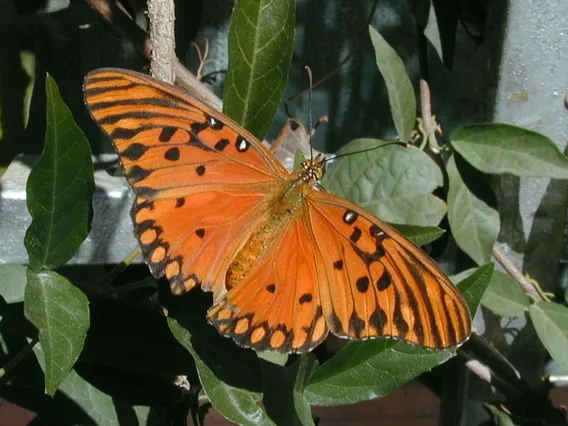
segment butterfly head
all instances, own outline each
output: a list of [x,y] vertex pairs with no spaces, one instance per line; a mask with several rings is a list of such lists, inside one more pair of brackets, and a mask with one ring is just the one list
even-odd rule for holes
[[311,181],[316,182],[320,181],[323,177],[325,171],[324,167],[325,163],[325,158],[322,154],[318,154],[314,159],[307,159],[301,163],[301,167],[299,171],[299,177],[303,180],[307,182]]

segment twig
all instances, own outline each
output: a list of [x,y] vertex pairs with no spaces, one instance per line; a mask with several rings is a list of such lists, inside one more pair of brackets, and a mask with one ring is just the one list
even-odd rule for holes
[[141,253],[141,249],[138,245],[136,248],[131,251],[123,261],[115,266],[107,273],[96,282],[92,287],[95,291],[99,291],[103,292],[108,291],[113,280],[125,270],[127,266],[131,264]]
[[516,267],[501,251],[494,247],[492,251],[492,255],[520,286],[526,293],[536,301],[543,301],[544,299],[534,286]]
[[521,391],[513,386],[494,372],[487,366],[461,349],[458,349],[458,353],[460,357],[465,359],[465,365],[470,371],[482,380],[500,390],[504,394],[510,397],[517,397]]
[[[151,57],[151,50],[150,41],[146,32],[138,26],[119,2],[108,0],[87,0],[89,5],[121,33],[132,41],[141,54],[149,61]],[[176,84],[193,94],[211,107],[219,111],[222,109],[222,101],[176,59],[173,64]]]
[[420,81],[420,90],[421,110],[422,124],[424,128],[425,136],[424,134],[425,142],[430,150],[435,154],[439,154],[441,149],[437,141],[436,134],[439,130],[432,115],[431,104],[431,97],[429,85],[426,80],[422,79]]
[[152,46],[150,66],[151,75],[155,78],[173,84],[174,80],[175,44],[175,34],[174,30],[175,22],[175,6],[173,0],[148,0],[147,2],[149,25],[149,38]]
[[28,355],[32,351],[34,346],[38,343],[39,339],[38,337],[35,337],[20,351],[9,361],[6,364],[3,368],[0,368],[0,379],[4,377]]

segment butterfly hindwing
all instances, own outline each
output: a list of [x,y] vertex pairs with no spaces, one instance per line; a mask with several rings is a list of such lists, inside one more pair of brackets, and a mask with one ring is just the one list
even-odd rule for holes
[[320,286],[323,310],[331,332],[339,336],[358,340],[376,337],[390,337],[407,341],[424,347],[440,349],[455,346],[463,342],[469,334],[471,326],[469,312],[458,291],[436,264],[420,249],[392,228],[349,201],[329,193],[314,191],[309,200],[309,218],[313,234],[325,268],[326,282]]
[[268,350],[285,353],[296,352],[308,352],[324,340],[328,331],[322,311],[318,289],[319,278],[313,248],[313,243],[302,219],[298,218],[291,221],[285,225],[242,280],[226,294],[225,298],[212,307],[208,314],[208,319],[223,334],[231,337],[241,345],[263,351]]

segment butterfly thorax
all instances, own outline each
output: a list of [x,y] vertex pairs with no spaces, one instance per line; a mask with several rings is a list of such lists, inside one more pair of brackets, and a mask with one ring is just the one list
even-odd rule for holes
[[279,238],[290,225],[292,221],[302,215],[307,206],[305,202],[309,191],[313,189],[323,174],[323,161],[319,158],[304,161],[301,168],[291,175],[282,185],[281,189],[277,191],[274,197],[268,204],[270,209],[265,220],[256,227],[231,264],[226,275],[226,285],[228,290],[244,278],[251,269],[260,261],[263,254],[268,253],[271,246],[277,243]]

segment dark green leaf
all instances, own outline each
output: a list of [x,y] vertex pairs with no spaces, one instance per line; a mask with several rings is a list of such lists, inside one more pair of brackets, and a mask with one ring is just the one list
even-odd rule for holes
[[500,271],[494,271],[491,281],[481,301],[482,305],[489,309],[497,315],[506,316],[522,316],[530,304],[530,299],[515,280],[507,274]]
[[41,346],[45,355],[45,390],[48,395],[53,395],[59,386],[67,376],[81,352],[89,325],[89,310],[88,301],[85,295],[65,278],[54,272],[50,271],[36,273],[28,268],[25,296],[24,312],[27,319],[38,329]]
[[24,295],[27,279],[26,273],[27,269],[24,265],[5,264],[0,266],[0,295],[4,298],[7,303],[16,303],[24,300]]
[[38,162],[31,170],[27,184],[27,205],[33,220],[25,235],[25,244],[30,260],[30,267],[37,272],[43,268],[54,269],[68,261],[76,251],[89,232],[91,220],[91,199],[94,192],[94,178],[90,147],[83,133],[76,125],[70,111],[60,97],[55,81],[49,75],[46,79],[47,113],[47,120],[44,150]]
[[448,218],[453,237],[460,248],[466,253],[478,264],[488,263],[499,231],[500,224],[499,215],[497,211],[475,196],[466,186],[456,166],[455,158],[452,154],[447,164],[447,170],[449,181],[448,204]]
[[488,403],[484,403],[483,406],[488,411],[492,418],[494,426],[515,426],[515,424],[509,415],[504,411],[500,408],[495,406]]
[[299,365],[293,390],[294,404],[295,408],[302,425],[307,426],[312,426],[314,423],[309,402],[305,394],[305,388],[309,380],[318,367],[318,362],[314,355],[309,354],[300,356]]
[[[42,402],[40,418],[47,424],[67,424],[109,426],[122,425],[120,426],[157,425],[153,422],[147,422],[150,409],[145,406],[134,406],[124,401],[124,400],[101,390],[99,386],[95,386],[72,368],[52,400]],[[146,385],[141,383],[144,379],[125,379],[120,372],[114,372],[115,380],[123,380],[123,386],[134,388],[139,384],[142,389]],[[40,347],[36,346],[34,350],[39,361],[43,365],[45,356]],[[112,376],[108,373],[97,376],[103,381],[112,381]]]
[[375,51],[376,62],[380,72],[384,79],[388,94],[390,107],[396,130],[400,140],[405,141],[409,140],[416,121],[416,100],[413,87],[407,73],[403,62],[396,52],[373,27],[369,26],[370,37]]
[[[262,397],[262,393],[251,389],[247,385],[260,379],[260,368],[247,372],[248,365],[239,362],[239,358],[234,353],[246,351],[233,345],[234,350],[225,350],[215,345],[220,341],[211,339],[207,342],[201,342],[201,351],[196,347],[194,337],[188,329],[179,324],[177,320],[169,317],[168,324],[173,335],[193,356],[203,388],[213,406],[224,416],[229,420],[238,424],[247,425],[275,425],[265,412],[258,404]],[[194,321],[188,320],[187,324],[191,325],[191,330],[202,325],[199,323],[191,324]],[[216,331],[211,329],[211,333],[216,333],[219,339],[226,340],[227,346],[233,342],[220,337]],[[222,369],[231,374],[231,384],[228,377],[222,374]],[[205,351],[210,352],[210,356],[214,355],[217,359],[209,358]],[[253,357],[255,352],[249,351]]]
[[224,113],[243,126],[258,138],[263,139],[270,126],[284,92],[293,51],[295,30],[295,0],[238,0],[232,13],[229,35],[229,64],[225,83],[224,98]]
[[451,144],[468,162],[480,171],[497,174],[508,173],[519,176],[536,177],[543,176],[560,179],[568,179],[568,158],[562,154],[554,142],[542,134],[526,129],[506,124],[493,123],[463,126],[456,129],[450,135]]
[[404,343],[388,339],[378,339],[362,342],[352,342],[348,344],[336,355],[317,369],[309,381],[306,390],[307,401],[312,404],[329,406],[353,403],[384,396],[396,388],[422,373],[429,370],[450,358],[455,354],[455,350],[435,351],[424,349]]
[[436,226],[427,227],[419,226],[406,225],[396,224],[390,224],[408,238],[411,241],[420,246],[428,244],[436,240],[442,236],[446,231]]
[[305,384],[317,366],[317,361],[313,355],[302,355],[293,365],[283,368],[271,364],[263,363],[263,373],[265,381],[264,386],[264,394],[263,403],[269,415],[276,424],[281,425],[314,425],[310,407],[304,395],[304,390]]
[[[350,342],[336,355],[316,370],[309,380],[306,390],[306,397],[310,404],[330,406],[358,402],[383,396],[420,374],[444,362],[455,355],[455,349],[441,351],[425,349],[403,342],[397,342],[391,339],[378,339],[361,342]],[[474,312],[490,278],[491,264],[478,268],[471,278],[463,282],[459,287],[472,313]]]
[[488,263],[481,266],[476,269],[458,284],[459,289],[467,303],[471,314],[474,315],[481,300],[492,278],[494,270],[494,263]]
[[[431,158],[423,152],[411,147],[407,149],[397,145],[390,145],[381,148],[355,154],[338,159],[333,165],[325,177],[324,183],[330,191],[345,197],[371,212],[383,220],[389,222],[421,226],[436,226],[445,214],[446,206],[442,200],[432,195],[432,191],[437,187],[442,185],[443,180],[441,171]],[[364,150],[383,145],[388,142],[374,139],[357,139],[348,144],[337,153],[342,154]]]
[[568,307],[552,302],[541,302],[529,306],[529,314],[539,338],[552,357],[564,372],[568,374]]

